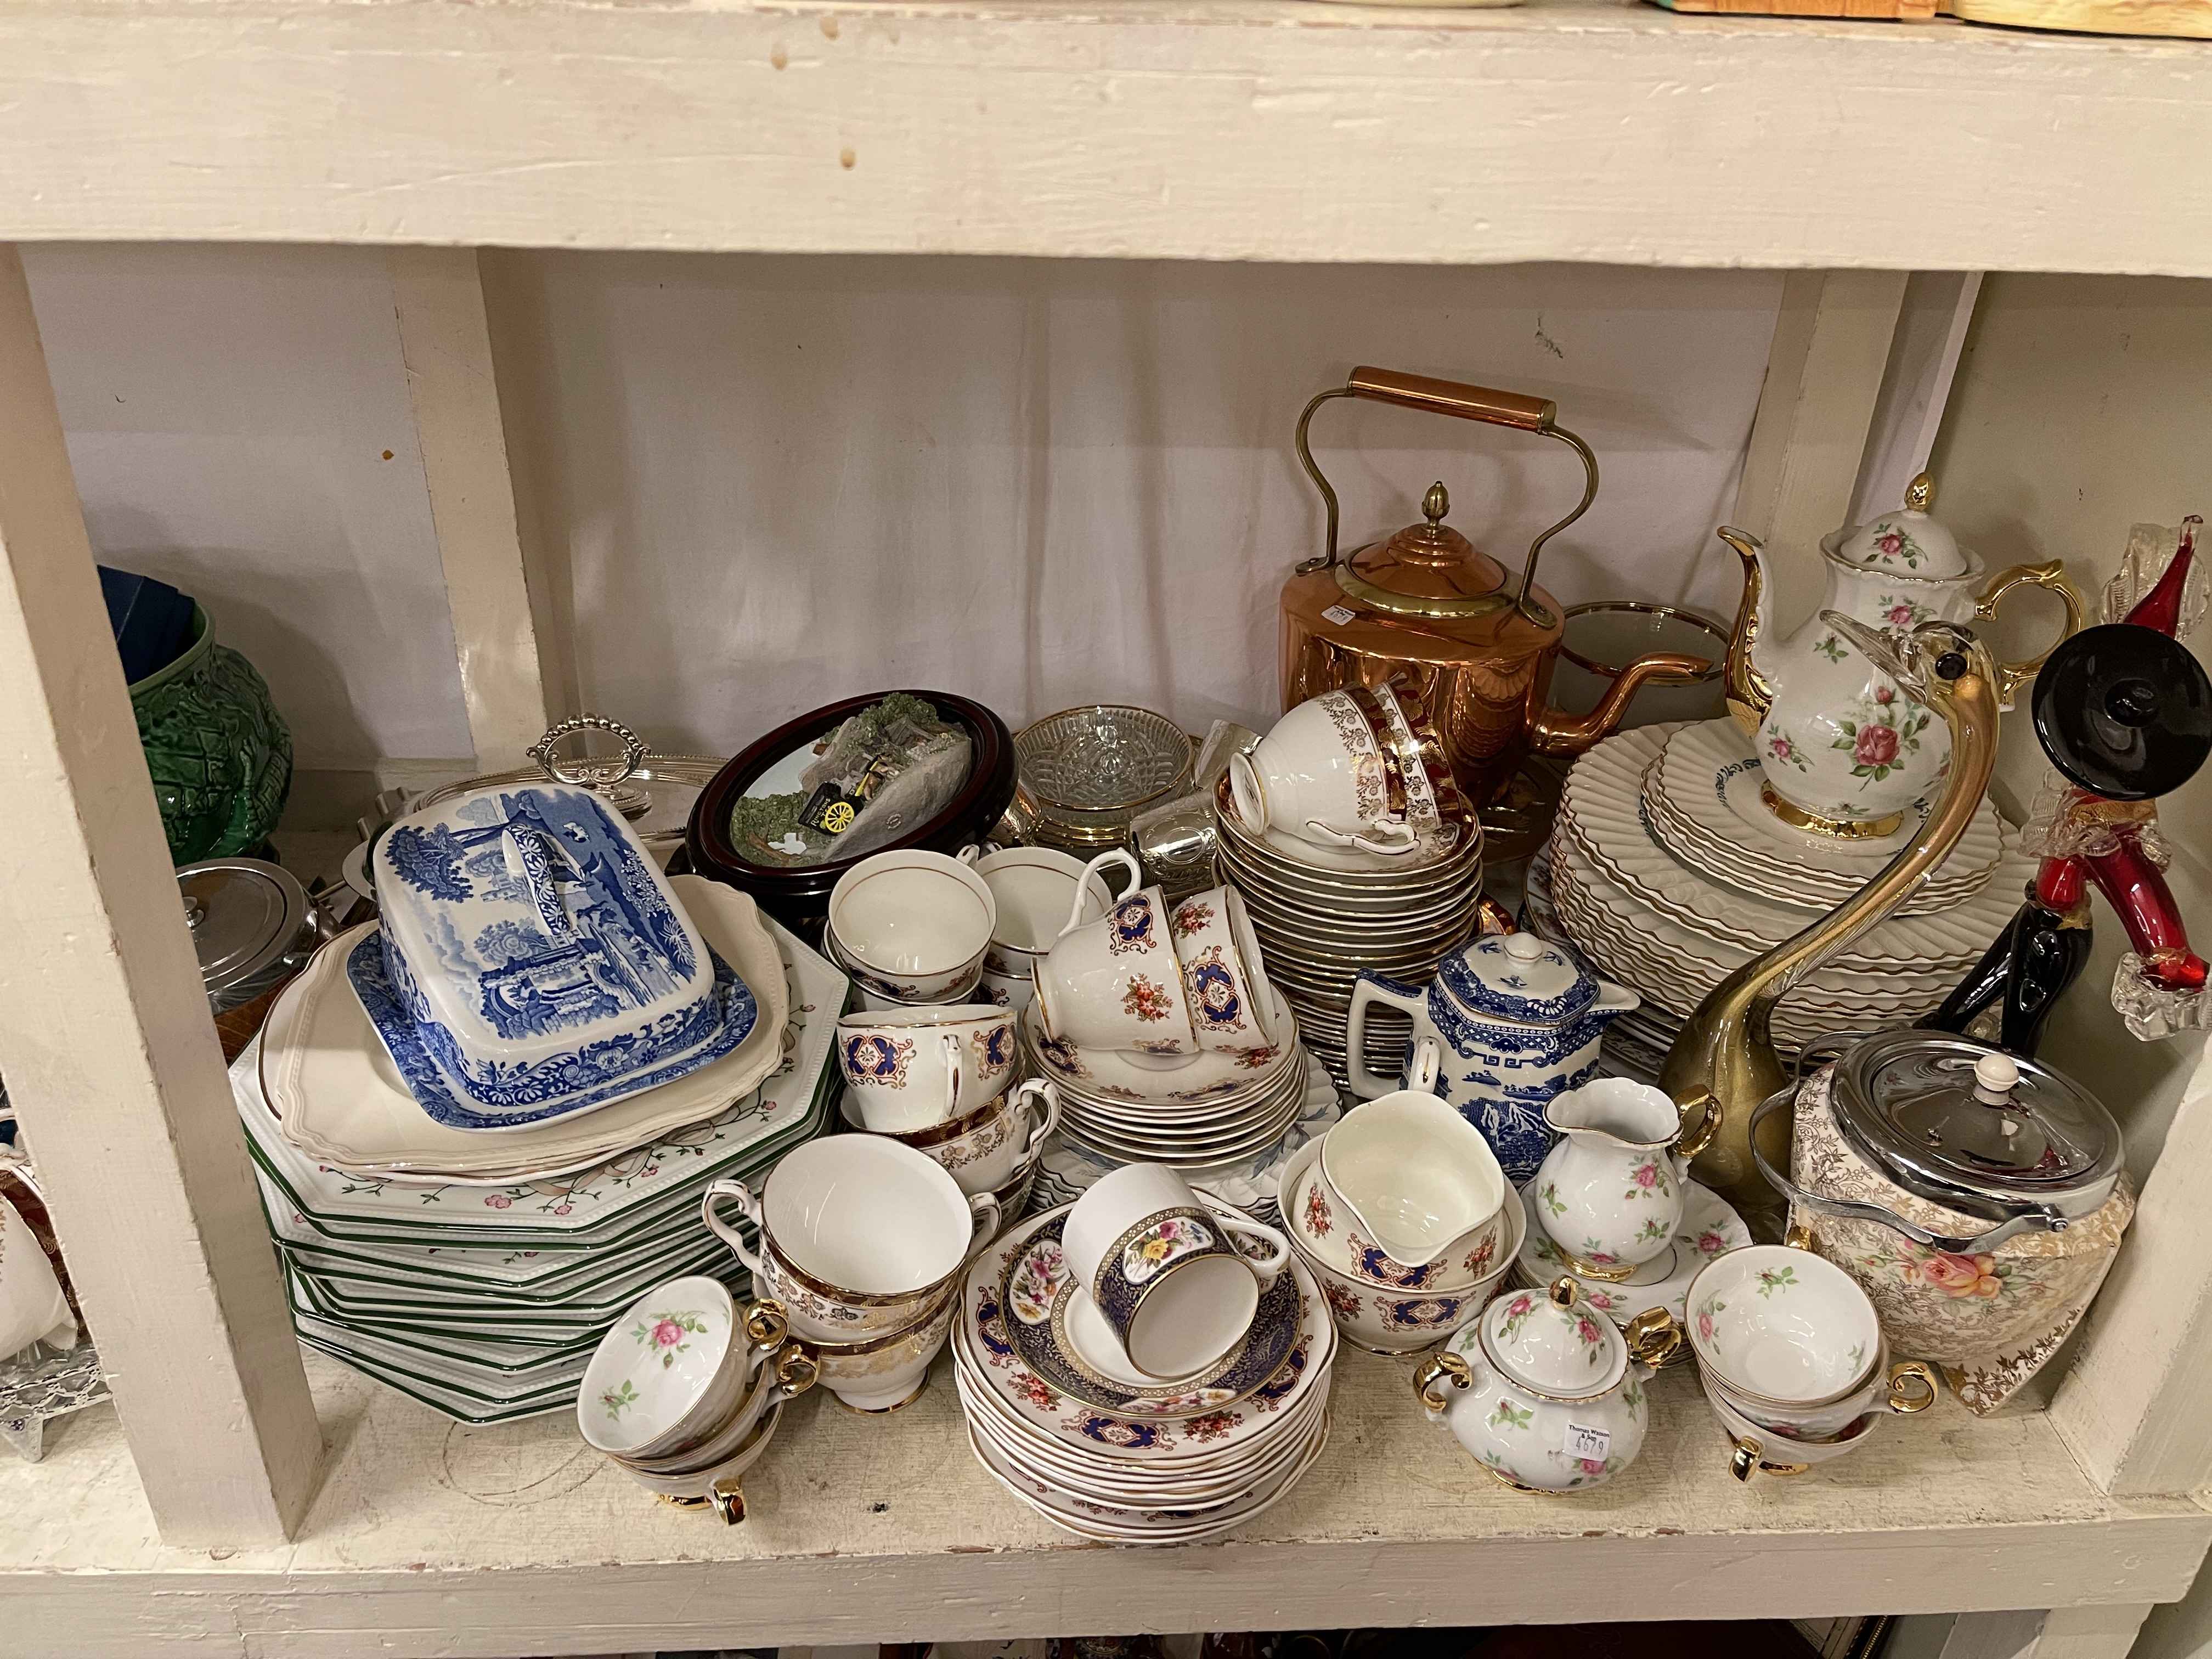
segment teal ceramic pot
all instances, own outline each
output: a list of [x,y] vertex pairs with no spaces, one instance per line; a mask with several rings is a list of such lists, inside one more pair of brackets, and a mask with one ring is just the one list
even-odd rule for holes
[[252,853],[265,843],[286,799],[292,775],[292,740],[259,674],[240,653],[215,641],[205,611],[195,605],[188,647],[175,660],[129,688],[139,732],[173,862],[179,864]]

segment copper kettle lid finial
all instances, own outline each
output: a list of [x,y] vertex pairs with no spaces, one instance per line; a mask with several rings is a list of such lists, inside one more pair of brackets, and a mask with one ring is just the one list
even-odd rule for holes
[[1449,511],[1449,496],[1444,483],[1440,479],[1432,483],[1424,497],[1423,513],[1431,527],[1438,525]]

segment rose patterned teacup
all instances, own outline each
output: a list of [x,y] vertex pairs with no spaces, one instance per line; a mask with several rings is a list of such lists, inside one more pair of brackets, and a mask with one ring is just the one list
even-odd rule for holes
[[[1171,912],[1161,889],[1154,885],[1130,892],[1098,921],[1080,921],[1081,891],[1067,926],[1036,969],[1036,994],[1048,1036],[1079,1048],[1121,1050],[1156,1058],[1164,1066],[1187,1063],[1200,1049],[1172,933]],[[1137,862],[1127,852],[1117,849],[1093,861],[1092,869],[1118,860],[1135,873]]]
[[1255,834],[1271,827],[1317,844],[1353,847],[1391,857],[1412,852],[1418,844],[1418,833],[1407,819],[1402,803],[1393,808],[1389,771],[1368,717],[1348,693],[1335,690],[1314,697],[1290,710],[1249,753],[1231,756],[1228,777],[1238,814]]
[[[948,1170],[963,1190],[972,1195],[1002,1189],[1031,1170],[1060,1121],[1060,1105],[1057,1089],[1044,1079],[1030,1079],[958,1118],[927,1128],[892,1133],[892,1138],[921,1152]],[[845,1120],[859,1127],[855,1096],[848,1091],[845,1103]],[[1032,1116],[1032,1104],[1042,1102],[1042,1110]]]
[[[1234,1217],[1218,1217],[1203,1206],[1179,1173],[1162,1164],[1125,1164],[1097,1181],[1070,1210],[1061,1237],[1064,1255],[1138,1370],[1164,1381],[1188,1376],[1216,1360],[1249,1330],[1263,1286],[1289,1265],[1289,1242],[1275,1229]],[[1265,1248],[1264,1255],[1249,1255],[1232,1239],[1242,1236]]]
[[1260,945],[1237,889],[1224,884],[1191,896],[1174,906],[1170,930],[1198,1043],[1204,1049],[1238,1054],[1261,1053],[1279,1046],[1270,1024],[1274,1000],[1266,974]]
[[[775,1166],[757,1197],[744,1182],[726,1178],[709,1184],[702,1203],[705,1220],[753,1273],[757,1291],[783,1304],[793,1334],[810,1340],[858,1340],[905,1328],[929,1308],[999,1225],[998,1205],[990,1194],[966,1195],[946,1171],[926,1155],[887,1137],[871,1133],[836,1135],[796,1146]],[[734,1199],[758,1231],[757,1249],[715,1212],[719,1200]]]
[[580,1432],[592,1448],[617,1457],[651,1459],[718,1431],[744,1399],[763,1360],[781,1344],[787,1332],[781,1311],[758,1303],[740,1310],[719,1279],[692,1274],[654,1286],[616,1320],[595,1350],[581,1381],[576,1407]]
[[1922,1410],[1934,1400],[1934,1372],[1917,1360],[1890,1368],[1875,1307],[1849,1274],[1809,1250],[1785,1245],[1753,1245],[1717,1256],[1698,1273],[1687,1291],[1688,1337],[1702,1376],[1740,1411],[1764,1425],[1809,1438],[1837,1434],[1887,1396],[1891,1411]]
[[1012,1015],[987,1002],[848,1013],[837,1021],[837,1060],[865,1127],[877,1133],[899,1134],[940,1125],[981,1110],[1004,1092],[1014,1076],[1017,1046]]

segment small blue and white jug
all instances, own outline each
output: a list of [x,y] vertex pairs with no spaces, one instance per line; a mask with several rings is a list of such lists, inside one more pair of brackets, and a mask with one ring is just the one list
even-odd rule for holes
[[1598,1061],[1600,1033],[1613,1018],[1638,1006],[1635,993],[1591,975],[1570,951],[1525,933],[1479,938],[1444,960],[1426,990],[1367,970],[1360,973],[1349,1010],[1347,1046],[1351,1089],[1363,1098],[1374,1098],[1407,1085],[1369,1069],[1364,1047],[1367,1012],[1376,1002],[1402,1009],[1413,1017],[1414,1044],[1425,1036],[1439,1042],[1444,1062],[1434,1089],[1486,1137],[1509,1180],[1517,1186],[1533,1176],[1559,1136],[1545,1120],[1545,1108],[1556,1095],[1590,1080]]

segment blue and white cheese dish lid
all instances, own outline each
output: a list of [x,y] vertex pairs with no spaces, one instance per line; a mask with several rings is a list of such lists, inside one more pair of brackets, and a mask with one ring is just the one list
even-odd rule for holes
[[1525,932],[1479,938],[1443,961],[1437,975],[1449,994],[1469,1013],[1534,1024],[1558,1024],[1585,1012],[1599,999],[1601,985],[1570,952]]
[[[503,1127],[611,1100],[680,1075],[726,1053],[750,1026],[753,999],[712,954],[635,832],[598,796],[580,787],[550,784],[480,790],[424,808],[394,823],[374,848],[374,883],[382,910],[377,963],[386,996],[373,1015],[387,1048],[420,1071],[425,1058],[487,1120],[468,1127]],[[426,1095],[406,1063],[400,1066],[419,1101]],[[356,991],[363,990],[365,963],[354,964]]]

